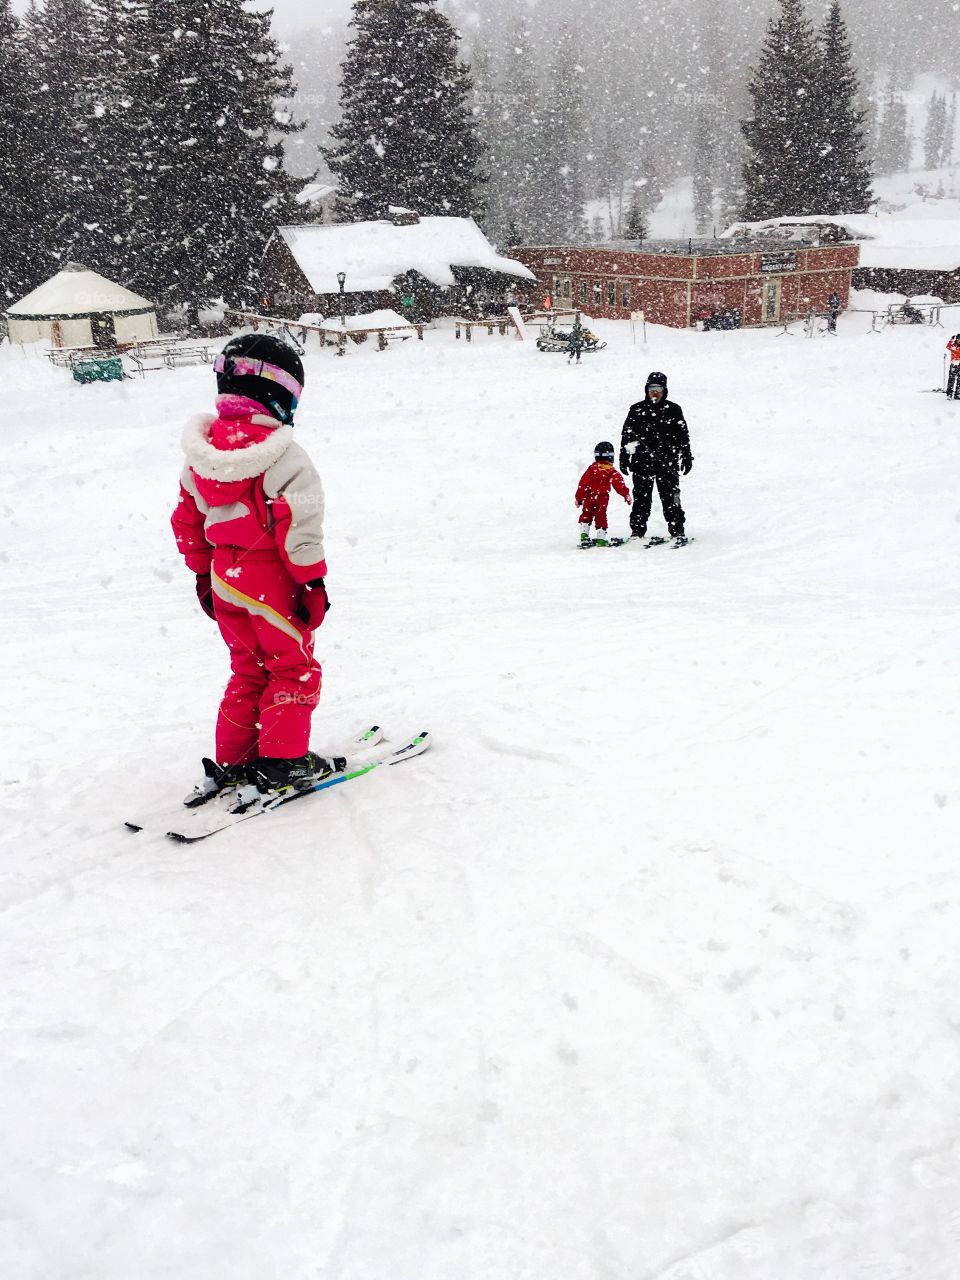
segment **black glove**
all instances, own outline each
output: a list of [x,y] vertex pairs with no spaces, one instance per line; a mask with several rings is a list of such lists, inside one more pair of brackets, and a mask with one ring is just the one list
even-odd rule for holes
[[210,572],[196,575],[196,593],[202,609],[210,618],[215,619],[214,600]]
[[322,623],[331,606],[323,577],[305,584],[303,594],[296,614],[310,631],[316,630]]
[[686,452],[681,455],[680,464],[680,469],[683,475],[687,475],[691,471],[693,463],[692,453]]

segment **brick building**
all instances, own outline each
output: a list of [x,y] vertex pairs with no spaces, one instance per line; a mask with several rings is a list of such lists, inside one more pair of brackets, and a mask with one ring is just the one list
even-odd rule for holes
[[746,237],[752,241],[761,239],[769,246],[787,247],[791,244],[859,243],[860,259],[853,276],[853,288],[893,293],[908,297],[934,296],[949,304],[960,304],[960,231],[956,217],[943,215],[920,219],[882,211],[860,215],[785,217],[754,223],[736,223],[724,233],[724,238]]
[[650,241],[636,245],[535,247],[511,249],[514,256],[535,274],[540,291],[551,296],[556,307],[577,307],[593,318],[628,319],[632,311],[643,311],[648,322],[686,328],[716,311],[736,311],[744,326],[778,323],[823,310],[834,291],[847,306],[852,274],[859,261],[858,244],[776,247],[767,242],[748,243],[723,240],[685,241]]

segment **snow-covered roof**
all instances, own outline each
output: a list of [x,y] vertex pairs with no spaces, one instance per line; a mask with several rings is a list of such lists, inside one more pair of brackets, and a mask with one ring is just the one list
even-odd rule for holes
[[67,318],[87,316],[96,313],[109,313],[113,314],[140,313],[154,309],[153,304],[131,291],[76,263],[68,263],[66,267],[8,309],[6,315],[19,318]]
[[758,222],[735,223],[722,234],[725,239],[769,237],[784,242],[816,242],[818,227],[835,226],[860,246],[860,266],[865,268],[936,271],[953,271],[960,267],[960,217],[905,218],[887,213],[833,216],[821,215],[776,218]]
[[288,226],[277,229],[313,290],[318,294],[338,293],[337,272],[346,274],[345,293],[355,293],[387,290],[396,278],[413,269],[438,286],[454,285],[453,267],[481,268],[532,281],[536,276],[519,262],[499,256],[472,218],[422,217],[417,224],[398,226],[385,219],[348,224]]
[[295,197],[296,203],[301,204],[319,203],[324,200],[335,196],[338,188],[334,185],[319,183],[308,183]]

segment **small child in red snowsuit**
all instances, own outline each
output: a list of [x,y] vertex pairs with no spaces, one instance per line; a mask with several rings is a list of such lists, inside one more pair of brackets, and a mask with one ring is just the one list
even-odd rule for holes
[[232,673],[221,704],[216,731],[216,761],[204,761],[205,780],[197,789],[198,800],[244,781],[252,767],[274,789],[304,786],[328,763],[308,751],[311,718],[321,688],[321,668],[313,653],[313,635],[329,606],[324,580],[327,571],[322,539],[324,499],[320,480],[306,452],[294,441],[293,416],[305,382],[302,365],[292,346],[269,334],[245,334],[231,340],[217,359],[217,412],[192,419],[183,435],[186,460],[172,523],[178,547],[197,578],[197,594],[203,609],[217,624],[229,651]]
[[581,545],[590,544],[590,527],[592,523],[596,531],[595,545],[608,546],[608,531],[607,510],[611,487],[630,505],[630,494],[625,481],[613,464],[615,451],[612,443],[604,441],[597,444],[594,452],[595,460],[582,475],[575,496],[575,504],[582,509],[579,521]]

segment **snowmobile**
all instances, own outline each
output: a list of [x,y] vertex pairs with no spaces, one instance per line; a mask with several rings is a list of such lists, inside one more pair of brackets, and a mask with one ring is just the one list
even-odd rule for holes
[[[537,348],[541,351],[570,353],[572,335],[569,331],[559,330],[552,326],[543,328],[537,340]],[[607,344],[600,341],[594,333],[587,329],[582,329],[582,350],[583,354],[604,349]]]

